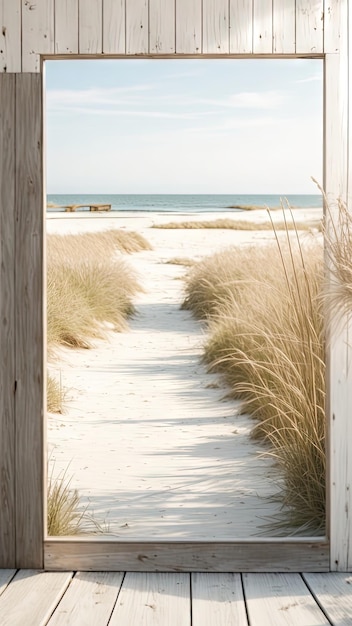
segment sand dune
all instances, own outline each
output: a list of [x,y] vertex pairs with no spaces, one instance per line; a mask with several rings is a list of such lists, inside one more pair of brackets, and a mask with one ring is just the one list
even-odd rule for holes
[[[69,467],[73,487],[78,489],[84,504],[88,503],[97,520],[107,523],[111,535],[127,539],[148,538],[227,539],[272,534],[266,526],[269,518],[279,511],[279,505],[267,497],[276,493],[278,479],[270,459],[263,456],[264,447],[248,437],[253,424],[248,416],[240,415],[237,402],[224,401],[225,389],[219,386],[217,377],[207,373],[200,360],[205,328],[186,311],[181,310],[184,267],[165,263],[174,257],[198,258],[229,246],[263,241],[272,237],[272,233],[256,231],[167,230],[149,229],[150,224],[170,220],[170,215],[132,214],[109,217],[59,214],[47,220],[48,232],[78,232],[115,227],[139,230],[152,244],[154,249],[129,256],[128,260],[138,271],[145,290],[136,301],[138,315],[131,320],[129,332],[109,335],[109,342],[98,341],[94,350],[60,351],[60,360],[49,365],[69,390],[66,414],[49,416],[48,437],[50,464],[57,473]],[[305,219],[314,219],[318,213],[305,212]],[[249,217],[255,219],[254,211]]]

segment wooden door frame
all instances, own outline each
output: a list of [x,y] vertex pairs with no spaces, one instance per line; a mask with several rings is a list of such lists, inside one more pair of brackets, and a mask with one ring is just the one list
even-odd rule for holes
[[[44,415],[46,362],[44,353],[45,319],[44,308],[44,214],[45,208],[43,132],[43,72],[36,73],[0,74],[0,149],[5,156],[0,174],[2,209],[1,217],[3,230],[0,248],[3,286],[8,279],[7,297],[1,299],[2,320],[7,319],[8,329],[2,339],[7,368],[2,367],[0,383],[6,392],[2,399],[2,437],[0,441],[0,452],[5,460],[3,474],[5,485],[0,500],[1,533],[0,538],[1,566],[13,568],[15,551],[15,566],[27,568],[168,571],[309,571],[345,570],[352,565],[352,548],[349,544],[350,526],[349,511],[352,499],[349,487],[350,466],[348,441],[352,441],[351,421],[348,417],[350,376],[348,330],[332,338],[328,358],[328,402],[327,407],[328,435],[328,500],[327,513],[329,538],[274,539],[222,542],[194,542],[174,541],[142,542],[45,538],[45,519],[46,468]],[[53,55],[40,57],[42,70],[45,60],[95,58],[137,59],[224,58],[229,59],[284,58],[320,58],[324,60],[324,185],[329,199],[348,198],[348,158],[350,141],[347,110],[352,108],[349,96],[348,77],[351,73],[346,50],[340,53],[281,55],[230,54],[222,55],[112,55],[107,57],[88,55]],[[341,363],[347,363],[337,382],[335,368],[341,368]],[[11,277],[4,266],[5,261],[10,269]]]
[[[44,541],[44,568],[50,570],[60,569],[146,571],[221,571],[225,572],[264,571],[329,571],[329,542],[327,537],[256,539],[225,541],[192,541],[176,540],[140,541],[106,540],[102,538],[57,538],[47,537]],[[187,58],[202,60],[207,59],[272,59],[274,55],[230,55],[193,55]],[[130,57],[123,55],[109,57],[132,62],[136,59],[185,59],[185,55],[147,55]],[[323,54],[309,55],[276,55],[275,59],[313,58],[320,59],[324,64],[325,58]],[[82,59],[81,55],[71,56],[67,60]],[[54,57],[47,57],[42,61],[49,60]]]

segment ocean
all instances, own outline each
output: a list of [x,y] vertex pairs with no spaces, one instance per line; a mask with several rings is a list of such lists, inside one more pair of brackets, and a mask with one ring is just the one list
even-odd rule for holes
[[[185,213],[202,212],[233,211],[235,205],[239,211],[242,206],[275,207],[280,206],[281,199],[286,199],[292,208],[321,208],[323,204],[321,195],[294,195],[290,194],[286,196],[274,195],[257,195],[232,194],[226,195],[194,194],[86,194],[48,194],[47,199],[47,204],[64,205],[89,204],[112,204],[112,211],[178,212]],[[57,211],[61,209],[48,207],[48,211]]]

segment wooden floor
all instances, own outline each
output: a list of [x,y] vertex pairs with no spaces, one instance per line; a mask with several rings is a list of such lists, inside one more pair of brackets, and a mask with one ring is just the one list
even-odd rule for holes
[[322,574],[201,574],[170,573],[66,572],[40,572],[28,570],[0,570],[0,626],[68,626],[223,626],[323,626],[331,624],[335,626],[352,626],[352,576],[338,573]]

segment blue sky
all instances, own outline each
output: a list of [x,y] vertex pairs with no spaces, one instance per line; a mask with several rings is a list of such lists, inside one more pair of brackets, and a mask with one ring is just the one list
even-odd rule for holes
[[238,194],[275,193],[281,194],[318,193],[310,176],[322,181],[323,66],[320,60],[238,60],[230,59],[156,60],[127,59],[94,61],[52,61],[46,63],[46,105],[47,193],[221,193]]

